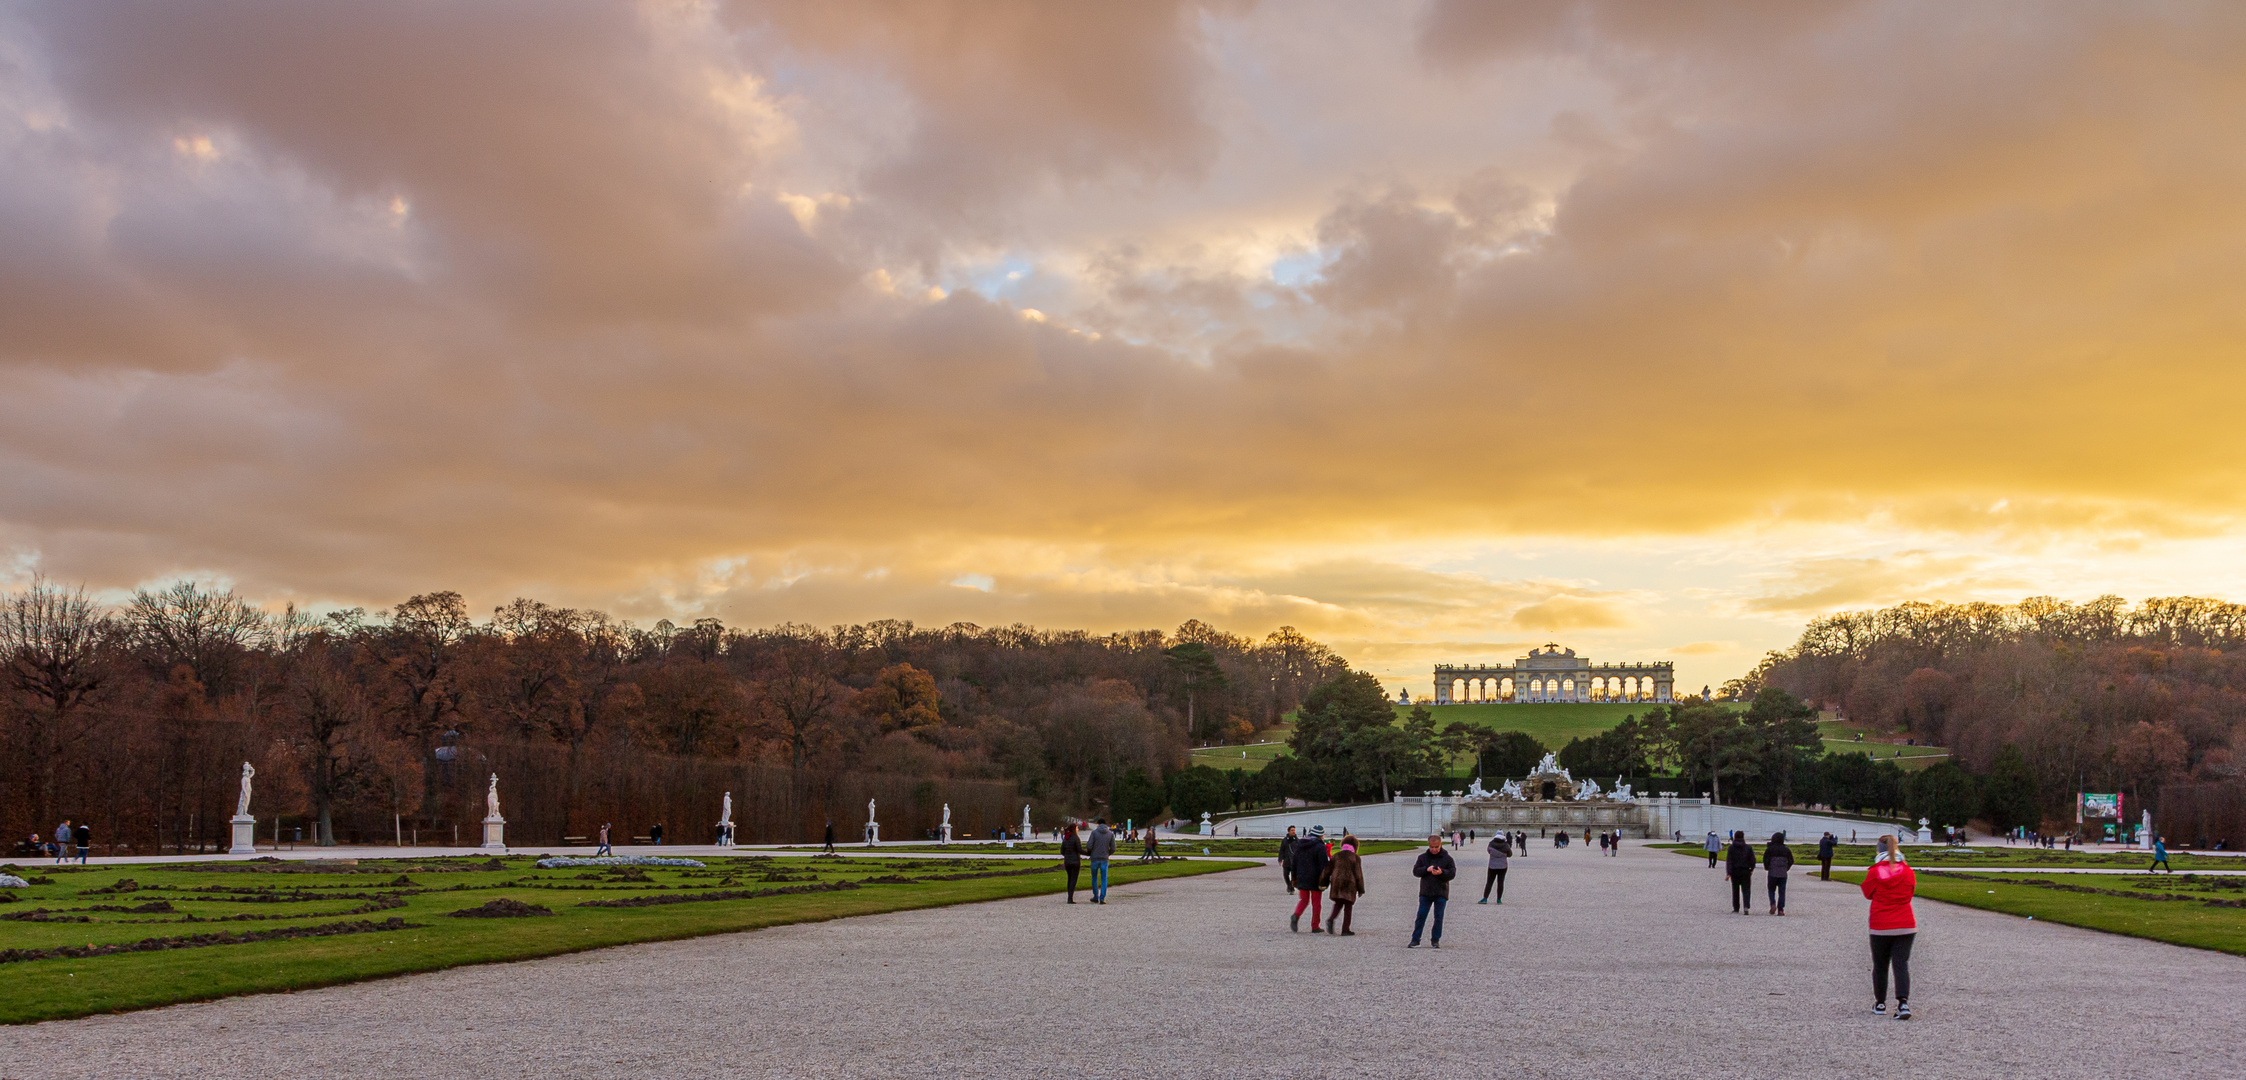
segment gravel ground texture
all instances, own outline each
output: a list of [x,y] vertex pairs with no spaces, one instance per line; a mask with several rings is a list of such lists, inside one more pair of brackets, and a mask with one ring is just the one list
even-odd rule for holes
[[1613,859],[1581,846],[1514,859],[1503,905],[1480,906],[1481,852],[1466,852],[1441,950],[1404,948],[1416,902],[1409,853],[1371,857],[1354,938],[1288,932],[1290,905],[1275,867],[1117,888],[1106,906],[1066,905],[1056,896],[849,919],[358,984],[0,1030],[0,1076],[29,1078],[604,1077],[1414,1077],[1979,1077],[2246,1076],[2246,960],[1922,901],[1910,1024],[1872,1017],[1863,902],[1854,888],[1796,872],[1787,917],[1764,915],[1760,874],[1754,916],[1733,916],[1720,872],[1667,852],[1631,847]]

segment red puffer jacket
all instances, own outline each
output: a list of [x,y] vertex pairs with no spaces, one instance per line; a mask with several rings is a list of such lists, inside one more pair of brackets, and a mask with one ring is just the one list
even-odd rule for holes
[[1915,931],[1915,919],[1911,904],[1915,891],[1915,872],[1904,862],[1886,861],[1877,863],[1868,870],[1860,887],[1862,894],[1870,901],[1869,928],[1873,931]]

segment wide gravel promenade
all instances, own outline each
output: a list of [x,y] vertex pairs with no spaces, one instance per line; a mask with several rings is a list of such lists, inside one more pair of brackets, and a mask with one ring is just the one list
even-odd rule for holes
[[[1862,903],[1853,888],[1797,873],[1787,918],[1731,916],[1720,875],[1699,860],[1634,846],[1617,858],[1539,847],[1515,864],[1503,906],[1454,900],[1442,950],[1404,949],[1415,895],[1407,854],[1373,857],[1355,938],[1289,933],[1278,871],[1269,868],[1119,888],[1105,907],[1040,898],[853,919],[0,1031],[0,1075],[11,1077],[274,1077],[1336,1077],[1965,1077],[2246,1076],[2246,960],[1922,901],[1912,1024],[1871,1017]],[[1481,859],[1468,855],[1458,893],[1479,892]]]

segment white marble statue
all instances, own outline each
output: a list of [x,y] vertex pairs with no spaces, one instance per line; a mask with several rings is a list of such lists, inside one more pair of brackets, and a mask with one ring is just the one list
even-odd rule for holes
[[870,823],[876,820],[876,815],[875,813],[876,801],[869,797],[867,817],[867,821]]
[[252,792],[252,780],[255,774],[254,768],[249,762],[245,761],[242,767],[239,795],[236,816],[240,817],[248,815]]
[[951,825],[951,810],[947,801],[942,808],[942,825],[947,828]]
[[1594,778],[1588,778],[1579,784],[1574,795],[1576,800],[1587,800],[1601,797],[1603,791]]
[[1533,771],[1533,774],[1548,774],[1558,772],[1560,768],[1556,760],[1556,754],[1548,751],[1543,757]]
[[1514,800],[1523,800],[1525,796],[1520,782],[1516,780],[1507,780],[1500,788],[1497,794],[1499,798]]
[[1467,790],[1467,797],[1477,799],[1490,797],[1492,793],[1483,788],[1480,777],[1475,777]]
[[497,819],[501,817],[498,789],[498,777],[494,772],[490,777],[487,792],[487,819]]
[[721,809],[720,827],[729,830],[731,825],[732,803],[730,792],[724,792]]
[[1028,839],[1032,836],[1034,831],[1031,819],[1031,806],[1025,803],[1020,833],[1022,839]]
[[1619,802],[1634,803],[1635,798],[1632,784],[1619,784],[1612,794],[1612,798]]

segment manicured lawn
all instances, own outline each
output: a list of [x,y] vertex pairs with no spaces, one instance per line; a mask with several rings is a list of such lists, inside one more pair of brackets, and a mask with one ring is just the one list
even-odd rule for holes
[[[1524,731],[1556,752],[1572,738],[1595,736],[1617,725],[1628,715],[1643,716],[1654,705],[1647,703],[1595,703],[1573,704],[1545,703],[1504,704],[1470,703],[1431,707],[1438,729],[1459,721],[1500,731]],[[1399,721],[1410,714],[1410,706],[1398,709]]]
[[[707,868],[534,869],[532,856],[503,858],[363,860],[354,864],[257,863],[147,864],[75,868],[33,866],[11,871],[36,882],[31,888],[3,890],[16,901],[0,905],[0,1023],[22,1023],[260,992],[293,990],[472,964],[526,959],[626,943],[684,938],[841,917],[1052,893],[1065,887],[1055,861],[747,856],[705,860]],[[1125,860],[1111,869],[1114,884],[1231,870],[1252,863]],[[101,955],[41,955],[206,935],[234,935],[215,944]],[[553,914],[506,918],[461,918],[450,914],[497,900],[544,906]],[[322,928],[333,936],[242,941],[239,936]],[[616,900],[644,906],[587,906]]]
[[[2246,908],[2239,907],[2246,879],[2159,875],[2157,879],[2095,875],[2057,875],[2047,879],[1921,869],[1917,877],[1918,897],[2107,932],[2246,956]],[[1862,873],[1835,873],[1836,880],[1861,882]]]
[[1204,765],[1223,771],[1237,768],[1252,772],[1259,771],[1275,759],[1292,753],[1283,741],[1240,746],[1199,748],[1189,752],[1189,765]]
[[[2046,850],[2024,846],[1973,844],[1962,848],[1908,846],[1905,854],[1914,867],[1966,870],[1978,868],[2126,869],[2143,870],[2150,862],[2149,854],[2131,852]],[[2246,871],[2246,857],[2171,853],[2170,863],[2177,871],[2202,870]],[[1865,866],[1874,856],[1872,845],[1843,844],[1836,846],[1835,864]],[[1817,836],[1788,837],[1798,861],[1815,863]],[[1705,850],[1698,843],[1673,844],[1663,843],[1654,845],[1705,858]],[[1759,857],[1767,838],[1757,838],[1754,845]],[[1866,825],[1867,836],[1878,826]]]
[[[1222,836],[1208,840],[1188,836],[1176,839],[1164,838],[1159,849],[1166,855],[1202,855],[1233,856],[1260,858],[1276,857],[1279,840],[1270,838],[1236,839]],[[883,845],[881,852],[948,852],[956,854],[964,852],[1058,854],[1058,842],[1041,840],[1032,842],[1019,842],[1010,850],[995,842],[980,841],[970,845],[955,844],[948,848],[932,844]],[[1415,841],[1364,841],[1359,848],[1363,855],[1410,849],[1420,845]],[[1141,846],[1118,841],[1116,856],[1118,862],[1136,859]],[[838,850],[862,851],[867,849],[844,847]],[[815,846],[785,850],[817,850]]]

